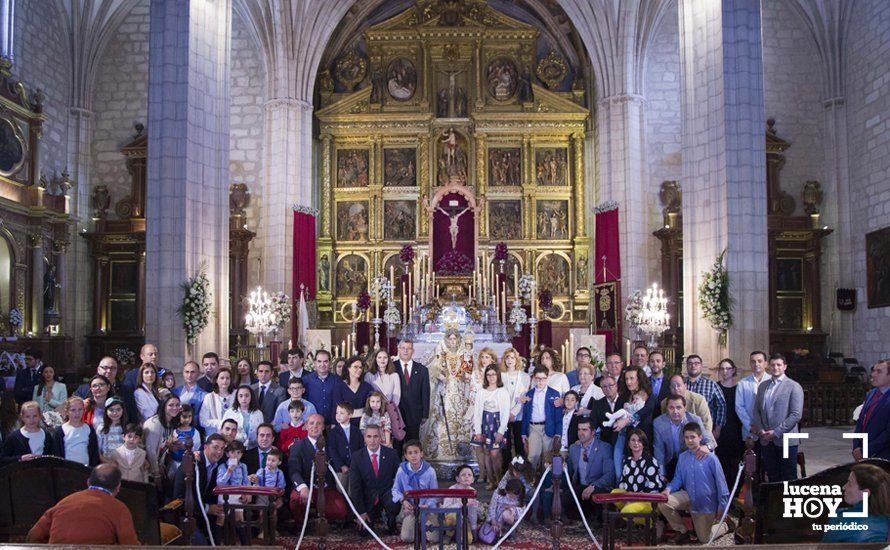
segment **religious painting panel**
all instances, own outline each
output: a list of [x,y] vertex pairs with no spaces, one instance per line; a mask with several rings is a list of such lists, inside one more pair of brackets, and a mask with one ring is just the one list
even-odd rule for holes
[[384,186],[391,187],[414,187],[417,185],[416,176],[416,148],[391,148],[389,149],[384,149]]
[[7,115],[0,118],[0,175],[9,176],[18,171],[22,166],[26,159],[27,146],[24,134],[20,126],[12,116]]
[[440,134],[437,141],[438,146],[437,167],[437,181],[439,185],[453,184],[462,185],[467,185],[468,163],[468,155],[469,151],[467,138],[462,135],[451,126]]
[[803,262],[801,258],[778,258],[776,261],[776,290],[779,292],[803,292],[802,282],[803,278]]
[[489,186],[520,186],[522,182],[521,179],[521,148],[490,148],[488,152],[489,158],[488,182]]
[[784,329],[799,330],[803,328],[804,301],[803,297],[783,297],[777,297],[777,328]]
[[491,239],[502,240],[518,240],[522,238],[522,218],[521,216],[522,208],[520,200],[493,200],[489,202],[489,234]]
[[487,68],[486,74],[487,82],[487,91],[492,98],[498,101],[506,101],[512,98],[516,91],[519,78],[518,70],[516,64],[512,59],[505,57],[500,57],[490,62]]
[[416,233],[416,211],[415,202],[410,200],[388,200],[384,202],[384,236],[385,240],[414,240]]
[[536,235],[538,239],[546,240],[567,239],[569,236],[569,210],[568,201],[564,200],[538,200],[536,210]]
[[318,290],[321,292],[331,292],[330,279],[330,268],[331,266],[329,256],[326,252],[319,259],[317,268],[318,284]]
[[336,292],[339,297],[356,296],[362,291],[367,289],[368,284],[367,275],[367,263],[364,258],[356,254],[349,254],[340,258],[337,263],[336,274]]
[[571,273],[568,262],[563,256],[556,254],[548,254],[539,259],[537,266],[537,272],[536,276],[542,290],[544,289],[548,290],[554,295],[563,295],[569,293],[570,285],[569,281]]
[[890,306],[890,227],[889,227],[866,234],[866,249],[867,299],[869,308],[876,308]]
[[369,224],[368,203],[365,201],[343,201],[336,204],[336,232],[338,241],[368,241]]
[[390,97],[398,101],[406,101],[411,99],[414,95],[417,85],[417,72],[413,62],[409,59],[402,57],[391,60],[388,66],[386,75],[387,83],[387,91]]
[[337,152],[337,176],[336,187],[341,188],[367,187],[369,183],[369,153],[367,149],[339,149]]
[[535,150],[535,166],[536,180],[538,185],[554,186],[563,186],[568,185],[569,179],[568,174],[567,149],[563,148],[544,148]]

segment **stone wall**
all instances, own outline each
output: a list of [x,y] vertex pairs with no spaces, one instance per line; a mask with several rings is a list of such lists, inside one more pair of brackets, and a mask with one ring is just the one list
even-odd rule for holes
[[859,298],[853,324],[853,340],[839,350],[858,359],[861,363],[870,364],[890,354],[890,307],[868,309],[866,298],[866,261],[865,238],[867,233],[890,226],[890,108],[890,8],[890,4],[882,0],[862,0],[855,5],[846,52],[847,98],[852,236],[851,248],[854,267],[855,285],[859,290]]
[[41,166],[43,173],[49,177],[64,170],[67,163],[67,121],[69,104],[70,72],[68,51],[63,37],[67,34],[63,26],[61,16],[54,3],[43,0],[18,0],[15,7],[14,46],[14,59],[13,74],[24,83],[29,91],[39,88],[45,94],[44,109],[47,119],[43,126]]
[[93,88],[92,109],[94,113],[94,137],[92,147],[92,185],[107,184],[111,193],[112,201],[108,216],[115,217],[114,205],[129,194],[131,177],[120,149],[135,137],[134,123],[138,122],[147,126],[148,80],[148,62],[149,0],[142,0],[127,16],[109,42],[99,66]]
[[764,99],[766,119],[774,118],[778,136],[793,144],[785,153],[786,161],[781,173],[782,188],[796,200],[795,215],[804,215],[801,193],[804,183],[810,179],[825,183],[823,139],[824,118],[822,104],[822,65],[810,31],[806,28],[803,20],[792,8],[789,2],[762,2],[763,30]]
[[246,183],[252,196],[250,205],[247,209],[248,228],[258,234],[251,243],[248,276],[249,288],[258,284],[256,261],[262,254],[262,234],[257,231],[262,214],[262,199],[264,183],[263,170],[264,113],[263,106],[266,96],[266,77],[261,52],[258,45],[247,29],[237,10],[233,13],[232,24],[231,69],[230,73],[231,87],[230,154],[229,163],[232,183]]

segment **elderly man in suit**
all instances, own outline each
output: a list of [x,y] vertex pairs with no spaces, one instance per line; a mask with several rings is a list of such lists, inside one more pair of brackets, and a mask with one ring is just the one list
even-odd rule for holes
[[[392,499],[392,489],[400,461],[395,451],[390,447],[381,446],[382,429],[378,426],[371,424],[365,427],[364,438],[365,449],[352,455],[350,470],[350,494],[357,512],[370,527],[385,511],[388,535],[396,534],[396,518],[401,508],[400,503],[394,503]],[[365,533],[364,528],[359,526],[360,532]]]
[[257,398],[257,405],[263,414],[264,422],[268,423],[273,421],[277,408],[280,403],[288,398],[286,390],[281,387],[273,378],[274,370],[272,363],[264,360],[258,363],[256,369],[257,382],[251,386]]
[[427,367],[413,360],[413,342],[406,340],[401,340],[398,345],[398,359],[395,363],[395,367],[400,379],[401,389],[401,398],[399,407],[405,426],[406,435],[403,441],[420,440],[420,428],[428,419],[430,412],[430,392],[429,373]]
[[[192,544],[207,545],[208,526],[214,537],[219,542],[221,533],[216,520],[223,512],[222,508],[213,492],[217,482],[217,469],[224,456],[226,445],[226,439],[221,434],[211,434],[204,442],[203,449],[194,465],[195,471],[195,496],[194,500],[195,508],[194,513],[200,532],[196,530]],[[184,499],[186,491],[185,476],[184,468],[180,467],[175,474],[173,491],[175,499]],[[199,507],[202,503],[209,519],[203,522],[203,516]]]
[[603,441],[613,445],[618,434],[611,428],[603,427],[603,422],[607,421],[607,414],[613,413],[624,406],[625,401],[619,394],[619,382],[616,378],[608,374],[601,377],[599,383],[605,396],[594,401],[590,406],[591,410],[590,418],[593,422],[593,427],[595,431],[599,428],[600,432],[599,438]]
[[[881,458],[890,460],[890,430],[886,429],[890,421],[890,380],[890,361],[884,359],[877,362],[871,369],[870,379],[873,389],[868,392],[856,424],[854,432],[868,434],[868,458]],[[853,457],[858,462],[864,458],[862,450],[862,439],[854,439]]]
[[797,454],[798,446],[795,440],[788,443],[788,458],[783,458],[783,438],[786,433],[799,433],[798,424],[802,416],[804,395],[801,385],[785,375],[787,364],[784,356],[778,352],[770,356],[768,371],[771,377],[770,381],[759,386],[757,393],[751,427],[751,431],[760,438],[763,465],[770,482],[797,480]]
[[[586,516],[594,515],[595,521],[601,521],[602,510],[600,506],[593,503],[591,499],[594,494],[611,492],[616,484],[613,462],[613,451],[611,445],[594,436],[594,431],[591,419],[581,417],[578,422],[578,440],[570,446],[566,468],[568,478],[581,502],[582,509]],[[567,489],[562,492],[563,502],[563,509],[570,512],[577,509],[571,503],[572,498]]]
[[683,433],[683,427],[688,423],[693,422],[702,426],[702,442],[696,453],[696,457],[701,460],[708,454],[714,451],[717,446],[716,439],[699,416],[687,411],[686,407],[687,403],[686,398],[681,395],[672,394],[667,399],[667,413],[660,416],[653,421],[654,443],[654,457],[658,461],[661,475],[668,479],[673,479],[678,457],[686,448]]
[[[290,448],[288,464],[288,471],[295,488],[291,494],[290,503],[291,510],[295,518],[303,518],[305,513],[305,506],[312,505],[309,501],[309,487],[312,469],[318,448],[319,438],[321,438],[325,423],[325,418],[321,414],[317,413],[310,416],[305,423],[308,437],[296,441]],[[324,474],[325,486],[325,516],[329,520],[338,521],[346,518],[346,502],[336,488],[336,483],[331,473],[328,469]],[[312,503],[316,502],[318,493],[322,488],[315,484],[312,495]]]

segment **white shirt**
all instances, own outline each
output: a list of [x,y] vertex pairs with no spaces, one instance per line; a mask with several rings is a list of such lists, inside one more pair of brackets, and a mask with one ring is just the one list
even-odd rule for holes
[[473,434],[482,434],[482,420],[483,412],[499,412],[499,420],[498,433],[503,434],[505,433],[509,423],[510,407],[510,399],[509,394],[503,386],[494,390],[482,388],[476,393],[473,420]]
[[750,426],[752,421],[757,392],[761,384],[769,381],[772,378],[763,372],[759,381],[753,374],[747,376],[740,380],[737,386],[735,408],[736,413],[742,424],[742,438],[745,439],[750,435]]
[[[318,439],[307,436],[306,439],[312,444],[313,448],[317,448],[317,440]],[[303,487],[304,488],[308,487],[309,486],[304,483],[296,487],[296,491],[301,491]]]
[[522,417],[523,404],[520,399],[525,396],[530,388],[531,380],[528,374],[519,370],[515,371],[510,371],[502,373],[502,379],[504,386],[510,397],[511,408],[510,412],[514,417],[516,421],[520,421]]
[[340,426],[343,430],[345,434],[347,445],[348,446],[350,442],[350,438],[351,434],[350,433],[351,424],[352,423],[348,422],[344,424],[340,424]]
[[62,427],[64,438],[65,459],[87,466],[89,466],[89,454],[88,449],[90,430],[90,426],[83,424],[76,428],[66,422]]
[[41,429],[39,429],[35,432],[27,432],[23,426],[20,431],[28,440],[30,449],[32,454],[43,454],[45,445],[45,432]]
[[189,388],[188,384],[183,384],[182,389],[180,395],[180,399],[181,403],[186,403],[190,402],[197,386],[197,383]]
[[780,375],[782,376],[772,378],[766,391],[764,397],[763,405],[765,410],[771,409],[773,396],[776,390],[780,384],[785,378],[784,374]]
[[530,422],[538,423],[546,421],[545,405],[546,403],[546,388],[542,390],[542,389],[535,388],[532,403],[532,415]]
[[580,395],[579,404],[580,408],[590,409],[592,401],[600,399],[604,397],[604,394],[598,385],[591,383],[586,391],[582,396],[581,391],[581,385],[579,384],[572,387],[571,389]]
[[554,371],[548,376],[548,386],[558,391],[561,398],[570,388],[567,376],[563,373]]
[[378,465],[379,469],[382,447],[380,447],[375,451],[373,451],[368,448],[366,448],[371,464],[373,464],[373,459],[374,455],[377,455]]
[[404,365],[402,369],[402,373],[404,376],[406,372],[409,378],[410,377],[413,367],[413,359],[409,360],[407,363],[403,363],[399,358],[399,363]]
[[561,451],[565,453],[568,449],[568,432],[570,424],[575,412],[574,410],[564,413],[562,424]]

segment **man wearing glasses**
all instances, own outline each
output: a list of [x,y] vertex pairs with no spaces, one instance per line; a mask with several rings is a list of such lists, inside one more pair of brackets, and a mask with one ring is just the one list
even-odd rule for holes
[[561,434],[562,412],[553,402],[559,398],[559,392],[547,385],[548,377],[548,370],[544,367],[539,367],[534,371],[533,378],[534,387],[525,395],[530,399],[523,405],[522,438],[530,464],[536,469],[540,467],[542,457],[550,452],[552,445],[552,438]]
[[603,391],[604,397],[593,402],[590,417],[593,423],[593,428],[595,431],[598,427],[602,429],[598,438],[613,446],[617,434],[613,429],[609,428],[601,428],[603,424],[607,419],[606,413],[613,413],[623,406],[624,402],[620,397],[618,391],[618,383],[613,376],[606,374],[600,380],[600,387]]
[[[623,372],[624,366],[624,362],[620,354],[615,353],[607,355],[605,362],[605,373],[616,381],[619,389],[624,388]],[[602,381],[603,377],[600,377],[593,382],[602,388]]]
[[592,355],[590,349],[586,347],[581,347],[577,350],[575,359],[576,363],[575,369],[572,370],[566,373],[570,388],[580,384],[579,375],[579,369],[585,366],[591,366]]
[[[123,403],[127,413],[127,417],[134,420],[139,418],[138,409],[135,400],[133,389],[125,385],[118,381],[119,366],[117,361],[114,357],[106,356],[100,360],[95,374],[103,376],[111,382],[111,386],[109,390],[109,394],[118,397]],[[84,399],[88,399],[92,394],[89,382],[79,385],[75,392],[75,395]]]
[[707,402],[713,421],[713,433],[715,438],[719,438],[721,428],[726,422],[726,402],[722,392],[715,381],[703,375],[704,364],[701,357],[693,354],[688,356],[686,360],[687,377],[685,381],[688,390],[704,397]]

